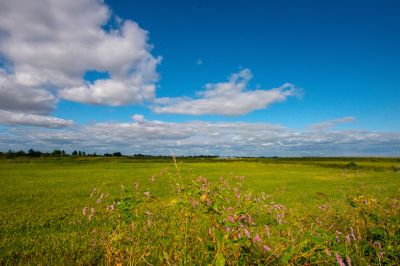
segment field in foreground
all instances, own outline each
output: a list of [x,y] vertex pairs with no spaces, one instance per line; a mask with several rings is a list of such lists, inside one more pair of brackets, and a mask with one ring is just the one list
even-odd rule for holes
[[184,160],[176,166],[171,161],[156,160],[88,158],[44,159],[32,159],[0,160],[0,264],[113,264],[130,261],[139,264],[324,264],[343,263],[356,265],[379,264],[400,264],[400,217],[399,208],[400,182],[399,161],[395,159],[368,160],[364,159],[351,164],[349,159],[312,160],[308,159],[279,160],[261,159],[228,160],[212,159]]

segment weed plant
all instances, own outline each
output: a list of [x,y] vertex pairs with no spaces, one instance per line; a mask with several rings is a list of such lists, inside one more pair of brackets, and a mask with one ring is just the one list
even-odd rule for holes
[[[95,188],[91,195],[93,205],[82,208],[83,221],[96,233],[94,241],[102,248],[106,264],[145,265],[320,265],[400,265],[400,201],[394,197],[379,201],[369,194],[362,194],[356,189],[346,196],[346,208],[338,209],[333,202],[320,205],[318,213],[306,212],[287,207],[278,202],[273,202],[271,197],[263,192],[255,193],[245,188],[245,176],[222,177],[213,182],[204,177],[186,177],[181,174],[180,167],[174,158],[174,171],[161,171],[159,176],[152,176],[148,183],[134,182],[130,188],[121,185],[120,194],[113,196]],[[103,223],[96,231],[96,221]]]

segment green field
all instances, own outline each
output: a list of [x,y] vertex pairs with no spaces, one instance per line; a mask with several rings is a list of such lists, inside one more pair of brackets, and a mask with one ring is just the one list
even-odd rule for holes
[[[21,159],[0,160],[0,265],[31,264],[113,264],[129,262],[133,264],[249,264],[318,264],[333,265],[337,260],[334,253],[338,253],[344,261],[347,255],[355,265],[379,264],[400,265],[400,235],[399,220],[400,180],[399,159],[225,159],[178,159],[180,175],[176,171],[172,160],[157,159],[105,158],[51,158]],[[231,232],[235,227],[223,218],[228,204],[234,202],[234,186],[241,176],[245,176],[241,197],[250,192],[249,199],[234,203],[234,209],[254,214],[255,224],[243,222],[252,234],[259,232],[264,249],[257,250],[258,239],[239,237]],[[232,184],[224,190],[220,189],[200,190],[195,181],[200,175],[211,181],[211,189],[222,176]],[[346,241],[345,235],[351,226],[356,231],[357,241]],[[82,213],[83,207],[95,208],[95,212],[90,222]],[[276,215],[280,209],[279,204],[284,205],[285,219],[277,221]],[[106,205],[117,202],[116,211],[105,211]],[[96,200],[102,193],[109,194],[103,202],[96,204]],[[336,230],[341,231],[339,244],[335,242]],[[139,233],[128,233],[131,223]],[[271,235],[267,237],[263,228],[267,224]],[[204,236],[211,227],[215,232],[208,237]],[[143,196],[143,192],[151,192],[151,197]],[[188,223],[198,227],[188,229]],[[94,187],[98,191],[91,197]],[[151,223],[158,226],[152,230]],[[146,230],[146,220],[149,226]]]

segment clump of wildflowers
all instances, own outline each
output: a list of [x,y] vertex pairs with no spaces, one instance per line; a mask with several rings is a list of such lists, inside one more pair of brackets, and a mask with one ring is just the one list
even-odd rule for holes
[[[315,207],[319,214],[313,217],[303,216],[293,211],[290,207],[271,201],[272,195],[250,192],[243,189],[244,175],[228,178],[221,177],[214,183],[202,176],[195,179],[184,179],[180,173],[179,166],[175,159],[174,164],[177,173],[172,174],[165,170],[159,173],[168,177],[165,184],[162,176],[152,176],[148,179],[149,185],[157,185],[168,190],[168,198],[157,197],[157,189],[148,189],[147,184],[139,186],[139,182],[134,182],[132,193],[121,185],[121,195],[112,199],[98,189],[94,189],[91,195],[96,201],[96,213],[94,208],[84,207],[82,211],[83,216],[90,221],[96,216],[105,215],[107,222],[111,223],[110,230],[106,232],[103,243],[109,264],[128,263],[163,265],[193,265],[198,264],[241,265],[306,265],[312,264],[349,266],[353,264],[380,264],[387,258],[386,245],[381,241],[382,237],[373,232],[368,234],[369,226],[386,228],[379,219],[373,219],[374,215],[386,215],[390,210],[394,216],[398,214],[400,203],[392,201],[393,209],[386,210],[380,207],[379,202],[370,195],[356,197],[351,199],[352,209],[351,215],[344,213],[332,213],[333,206],[319,203]],[[367,246],[370,257],[365,258],[362,252]]]

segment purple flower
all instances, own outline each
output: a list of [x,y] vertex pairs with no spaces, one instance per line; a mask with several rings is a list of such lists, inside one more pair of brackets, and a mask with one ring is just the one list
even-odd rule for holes
[[339,243],[340,243],[339,235],[343,233],[337,230],[336,231],[336,242]]
[[270,230],[268,226],[269,225],[265,225],[265,233],[269,239],[270,236]]
[[264,245],[263,248],[264,252],[269,251],[270,251],[270,247],[266,245]]
[[254,224],[254,223],[250,214],[248,214],[248,220],[250,224]]
[[103,192],[97,200],[96,203],[98,204],[102,203],[102,201],[104,197],[104,193]]
[[345,237],[347,242],[350,244],[351,241],[350,236],[348,233]]
[[244,234],[249,238],[250,238],[250,234],[247,229],[243,229]]
[[232,216],[230,215],[229,214],[228,219],[229,221],[233,223],[235,222]]
[[256,243],[261,241],[261,239],[257,233],[253,239],[254,242]]
[[351,237],[352,235],[353,240],[357,240],[356,239],[353,228],[351,227],[350,226],[351,233]]
[[346,256],[346,261],[348,266],[349,266],[353,265],[351,264],[351,260],[349,256]]
[[335,256],[337,261],[340,266],[346,266],[342,259],[338,254],[339,253],[335,253]]
[[226,228],[226,232],[230,232],[230,229],[227,225]]

